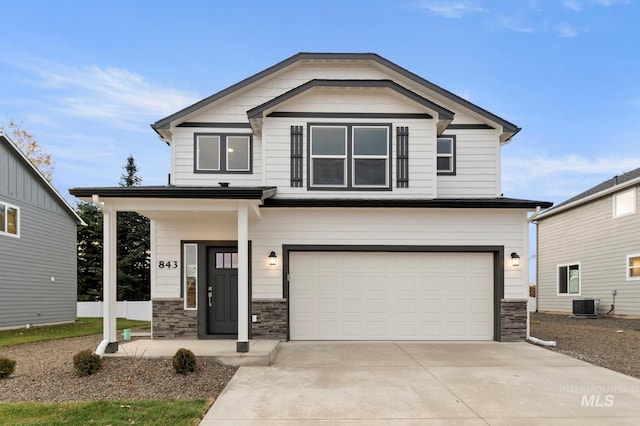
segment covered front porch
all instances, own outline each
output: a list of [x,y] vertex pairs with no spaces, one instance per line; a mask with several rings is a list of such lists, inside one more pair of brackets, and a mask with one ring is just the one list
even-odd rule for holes
[[[103,288],[104,312],[103,339],[96,351],[99,355],[136,351],[167,351],[176,345],[169,340],[150,340],[143,350],[135,346],[143,343],[126,343],[119,349],[116,331],[117,243],[116,239],[117,213],[133,211],[151,218],[151,297],[154,304],[163,304],[186,318],[191,317],[197,328],[197,333],[176,339],[178,345],[186,338],[198,337],[205,340],[192,346],[200,353],[224,357],[229,353],[231,342],[235,344],[234,353],[247,353],[257,348],[249,340],[251,332],[250,315],[251,307],[249,221],[262,220],[259,208],[265,198],[275,195],[276,189],[272,187],[167,187],[84,188],[71,189],[72,194],[95,204],[103,212],[103,245],[104,249]],[[219,335],[207,335],[202,331],[211,321],[206,317],[217,309],[217,298],[212,296],[212,278],[208,272],[212,268],[209,258],[225,255],[225,269],[229,269],[227,294],[232,289],[231,307],[226,307],[233,317],[232,322],[233,329]],[[191,306],[185,278],[192,265],[187,265],[184,249],[187,240],[190,247],[205,248],[197,254],[197,303]],[[210,249],[216,241],[235,246],[220,254]],[[158,241],[158,229],[161,225],[165,233],[173,232],[169,240]],[[227,255],[233,256],[233,265],[227,268]],[[151,327],[157,318],[155,312]]]

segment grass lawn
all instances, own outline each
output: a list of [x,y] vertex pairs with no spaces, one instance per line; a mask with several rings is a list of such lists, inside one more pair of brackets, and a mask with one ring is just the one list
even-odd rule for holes
[[[62,339],[102,333],[103,322],[103,318],[77,318],[76,323],[48,326],[34,326],[28,329],[25,328],[0,331],[0,347],[4,347],[47,340]],[[149,326],[149,321],[140,321],[117,318],[117,329]]]
[[0,404],[0,425],[86,425],[90,424],[101,425],[165,425],[169,426],[180,425],[197,425],[212,402],[203,400],[187,400],[181,401],[171,400],[169,401],[147,401],[125,402],[103,401],[53,404],[47,403],[30,403]]

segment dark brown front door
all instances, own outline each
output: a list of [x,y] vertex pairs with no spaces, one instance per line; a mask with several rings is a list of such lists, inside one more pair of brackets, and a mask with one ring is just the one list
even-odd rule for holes
[[207,252],[207,335],[237,335],[238,325],[238,261],[237,248],[231,247],[208,247]]

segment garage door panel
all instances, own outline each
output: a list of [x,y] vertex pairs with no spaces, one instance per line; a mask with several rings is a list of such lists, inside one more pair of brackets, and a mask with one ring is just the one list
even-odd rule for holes
[[338,253],[316,252],[292,252],[290,256],[290,331],[292,340],[490,340],[493,335],[493,276],[492,253],[420,253],[354,252]]

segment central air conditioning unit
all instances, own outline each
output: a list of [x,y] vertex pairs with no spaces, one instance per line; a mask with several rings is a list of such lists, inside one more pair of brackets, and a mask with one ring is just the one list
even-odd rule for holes
[[597,314],[600,303],[600,299],[578,299],[573,301],[573,316],[581,318],[596,318]]

